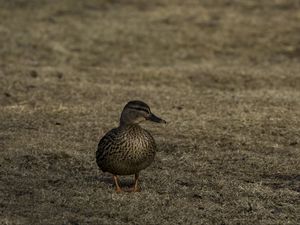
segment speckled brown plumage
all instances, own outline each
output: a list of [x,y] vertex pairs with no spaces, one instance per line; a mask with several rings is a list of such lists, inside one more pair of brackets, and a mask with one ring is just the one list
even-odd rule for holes
[[161,123],[165,123],[165,121],[157,117],[152,113],[151,113],[148,105],[140,101],[130,101],[124,108],[121,117],[119,127],[112,129],[101,138],[96,153],[96,161],[100,169],[104,172],[108,172],[113,174],[116,183],[117,191],[122,191],[118,184],[117,175],[128,175],[135,174],[135,192],[137,189],[137,181],[139,172],[149,166],[153,162],[156,151],[156,144],[154,139],[149,132],[141,127],[139,123],[145,120],[149,120]]
[[156,151],[156,145],[154,140],[150,133],[139,126],[139,125],[132,124],[130,125],[122,126],[111,130],[101,139],[98,145],[98,149],[96,155],[98,165],[103,172],[109,172],[116,175],[128,175],[137,173],[150,165],[154,159]]

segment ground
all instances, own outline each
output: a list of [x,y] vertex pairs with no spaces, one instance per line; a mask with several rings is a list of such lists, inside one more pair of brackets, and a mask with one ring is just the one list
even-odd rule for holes
[[[87,224],[214,224],[218,225],[243,224],[300,224],[300,28],[300,5],[298,0],[254,0],[250,1],[228,0],[152,0],[93,0],[89,1],[55,0],[0,0],[0,224],[60,224],[78,225]],[[158,146],[157,156],[154,163],[141,173],[141,193],[115,193],[111,175],[100,172],[95,162],[95,152],[100,138],[110,129],[117,126],[122,108],[129,100],[140,99],[149,104],[153,112],[167,121],[167,125],[153,124],[146,122],[142,126],[153,134]],[[133,177],[122,177],[122,186],[130,186],[133,182]]]

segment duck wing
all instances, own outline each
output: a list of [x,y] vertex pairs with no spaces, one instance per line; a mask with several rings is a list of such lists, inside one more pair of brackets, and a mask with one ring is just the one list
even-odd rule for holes
[[96,153],[96,159],[97,163],[99,166],[100,168],[100,162],[104,160],[106,156],[111,150],[115,148],[115,145],[118,138],[120,132],[119,129],[115,128],[114,128],[104,135],[99,142],[98,145]]

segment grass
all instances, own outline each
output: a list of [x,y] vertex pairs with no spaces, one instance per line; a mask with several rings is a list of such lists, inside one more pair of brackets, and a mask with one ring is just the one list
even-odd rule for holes
[[[299,3],[295,1],[224,1],[218,0],[184,1],[147,1],[141,0],[103,1],[33,1],[16,0],[0,2],[0,224],[219,224],[300,224],[300,218],[300,119],[300,80]],[[111,128],[117,126],[121,110],[128,100],[141,99],[149,104],[153,112],[169,122],[165,127],[147,123],[142,125],[154,135],[159,148],[155,162],[141,173],[141,193],[115,194],[111,175],[100,173],[95,162],[96,147],[101,136]],[[132,185],[132,178],[122,177],[122,185]]]

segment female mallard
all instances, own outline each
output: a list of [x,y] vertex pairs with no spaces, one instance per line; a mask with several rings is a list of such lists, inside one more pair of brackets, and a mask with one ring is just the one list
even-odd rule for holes
[[159,123],[167,123],[164,120],[154,115],[147,104],[141,101],[131,101],[127,103],[122,112],[119,126],[111,130],[103,136],[98,145],[98,148],[96,154],[96,161],[100,169],[104,172],[108,172],[113,174],[114,181],[116,185],[116,191],[121,192],[122,190],[119,185],[117,175],[128,175],[135,174],[135,183],[132,191],[138,191],[138,180],[139,172],[149,166],[153,162],[156,151],[156,146],[155,141],[151,134],[146,130],[140,127],[139,123],[143,121],[148,120]]

